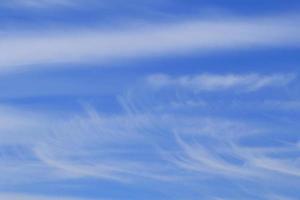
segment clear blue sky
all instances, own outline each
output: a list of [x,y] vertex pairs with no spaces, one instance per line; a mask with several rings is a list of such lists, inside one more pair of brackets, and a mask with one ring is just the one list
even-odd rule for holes
[[116,0],[3,0],[0,4],[0,200],[220,200],[300,200],[300,56],[300,2],[296,0],[132,0],[125,1]]

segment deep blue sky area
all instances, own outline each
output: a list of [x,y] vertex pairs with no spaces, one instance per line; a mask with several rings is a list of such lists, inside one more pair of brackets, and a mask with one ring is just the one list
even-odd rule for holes
[[[94,27],[107,27],[114,28],[117,26],[121,26],[125,23],[130,23],[153,22],[157,23],[172,20],[176,21],[179,20],[207,16],[220,16],[224,15],[253,16],[260,16],[276,14],[283,15],[288,13],[297,14],[300,7],[299,1],[295,0],[281,1],[283,0],[246,0],[242,1],[238,0],[190,0],[186,1],[180,0],[165,0],[161,1],[157,0],[146,0],[142,1],[130,0],[125,3],[119,0],[110,1],[106,0],[102,1],[92,0],[83,1],[79,0],[66,4],[57,2],[49,3],[42,0],[41,3],[21,1],[21,6],[15,6],[13,2],[18,2],[18,0],[11,1],[4,1],[3,5],[0,5],[0,17],[1,26],[5,28],[16,28],[16,26],[24,28],[35,28],[42,29],[48,26],[62,26],[59,28]],[[47,7],[51,6],[56,9],[48,9]],[[83,5],[77,5],[79,1]]]
[[5,0],[0,3],[0,200],[199,200],[293,200],[300,199],[299,187],[300,183],[300,57],[300,0],[129,0],[125,2],[119,0]]

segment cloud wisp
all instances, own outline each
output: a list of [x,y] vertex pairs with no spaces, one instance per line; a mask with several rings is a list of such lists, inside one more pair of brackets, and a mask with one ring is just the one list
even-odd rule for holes
[[[299,141],[287,137],[276,140],[277,128],[264,123],[258,123],[242,117],[238,119],[231,117],[225,117],[202,112],[194,112],[195,104],[180,102],[180,107],[171,105],[169,100],[178,100],[181,93],[187,99],[192,99],[193,94],[200,97],[203,93],[194,93],[184,87],[178,90],[173,86],[160,92],[161,88],[154,88],[143,82],[119,99],[125,112],[110,114],[99,113],[89,107],[86,112],[68,118],[62,117],[53,119],[49,119],[39,114],[31,116],[36,122],[15,130],[10,126],[2,130],[9,130],[9,139],[0,141],[0,168],[3,173],[0,176],[0,184],[7,183],[12,174],[19,176],[10,184],[48,180],[58,180],[88,178],[117,181],[123,184],[142,181],[152,181],[171,184],[179,180],[189,182],[211,179],[241,180],[261,185],[268,185],[277,184],[276,178],[280,177],[281,183],[285,180],[288,184],[290,176],[298,182],[300,175],[299,170],[300,166],[295,155],[299,154]],[[266,86],[279,85],[285,86],[290,82],[283,76],[270,76],[257,75],[253,77],[254,83],[249,83],[248,79],[253,75],[229,75],[236,79],[226,87],[235,87],[237,83],[249,89],[266,87],[259,82],[266,83]],[[29,114],[27,112],[10,110],[9,120],[19,122]],[[218,88],[220,82],[225,82],[223,76],[210,75],[214,81],[209,83]],[[146,101],[153,95],[156,100],[150,99],[151,105]],[[262,141],[259,143],[251,143],[252,139]],[[4,138],[8,132],[2,132],[0,136]],[[21,133],[26,133],[23,137],[19,137]],[[223,81],[215,81],[216,77]],[[24,141],[26,136],[30,139]],[[2,118],[6,118],[3,113]],[[205,102],[209,104],[214,102]]]
[[268,87],[284,86],[288,84],[296,78],[296,74],[276,74],[270,75],[248,74],[243,75],[231,74],[201,74],[197,75],[185,76],[174,77],[164,74],[158,74],[149,76],[146,81],[152,86],[157,88],[174,87],[179,87],[193,90],[198,91],[219,91],[233,89],[237,89],[248,92],[254,91]]
[[41,196],[35,195],[23,194],[5,193],[0,193],[0,199],[18,200],[92,200],[90,199],[75,198],[61,197],[57,197]]
[[73,7],[77,5],[81,1],[75,0],[32,0],[8,0],[10,1],[5,0],[4,1],[0,3],[1,6],[4,6],[9,8],[18,9],[22,8],[25,9],[42,9],[57,8],[55,9],[62,7]]
[[51,31],[48,33],[43,32],[22,33],[22,31],[2,34],[0,40],[0,59],[1,71],[9,70],[22,69],[25,65],[39,67],[34,64],[43,64],[67,62],[77,62],[110,61],[123,58],[145,57],[149,56],[160,55],[179,54],[189,52],[206,52],[218,50],[238,49],[242,49],[266,47],[287,46],[299,47],[300,43],[299,16],[290,16],[288,17],[271,17],[248,19],[237,19],[227,18],[215,20],[204,19],[165,24],[143,26],[139,28],[124,30],[75,30],[71,32]]

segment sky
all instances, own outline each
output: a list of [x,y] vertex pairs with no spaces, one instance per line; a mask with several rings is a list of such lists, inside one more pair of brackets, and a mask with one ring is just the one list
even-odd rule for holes
[[300,2],[296,0],[119,0],[1,0],[0,8],[0,200],[203,200],[293,200],[300,199],[300,49]]

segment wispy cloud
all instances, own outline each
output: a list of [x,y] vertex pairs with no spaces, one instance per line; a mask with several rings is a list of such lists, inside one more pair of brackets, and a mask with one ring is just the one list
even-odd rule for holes
[[0,3],[0,5],[3,5],[10,8],[16,8],[16,9],[20,8],[35,9],[46,9],[50,8],[67,7],[73,7],[77,5],[80,1],[81,0],[8,0],[10,1],[5,0],[4,1]]
[[[24,194],[2,193],[0,193],[0,199],[19,200],[88,200],[89,199],[84,198],[78,198],[58,197],[52,196],[54,197],[44,196],[34,195]],[[89,200],[92,200],[90,198]]]
[[[292,46],[298,47],[300,44],[299,16],[290,16],[288,17],[275,17],[247,19],[239,19],[225,18],[217,20],[204,19],[165,24],[143,26],[135,29],[121,30],[73,30],[72,32],[50,31],[50,33],[40,32],[25,33],[21,31],[17,33],[13,32],[3,33],[0,40],[1,45],[0,50],[0,60],[1,70],[8,70],[19,69],[15,66],[27,65],[33,67],[34,64],[72,62],[111,61],[115,59],[170,54],[177,54],[189,52],[207,52],[215,50],[242,49],[263,47]],[[25,67],[19,67],[20,70]]]
[[271,195],[266,195],[267,200],[268,199],[277,200],[295,200],[297,199],[292,197],[280,195],[273,194]]
[[267,109],[279,110],[290,111],[299,111],[300,109],[300,100],[296,99],[294,100],[267,100],[262,103],[261,106]]
[[[10,131],[1,133],[0,152],[0,168],[2,172],[0,184],[7,182],[11,174],[18,174],[16,178],[9,182],[13,184],[20,182],[34,182],[38,180],[48,180],[90,177],[126,182],[136,179],[145,178],[159,180],[166,180],[173,179],[168,173],[168,167],[165,167],[156,160],[148,161],[144,156],[154,156],[156,154],[152,145],[152,136],[148,137],[142,133],[140,133],[136,123],[149,124],[149,119],[143,116],[137,116],[133,118],[128,118],[128,116],[102,116],[90,109],[87,115],[68,118],[57,118],[56,120],[37,114],[32,116],[35,122],[29,121],[28,126],[16,127],[11,127],[7,128],[5,124],[0,124],[0,128]],[[24,120],[29,113],[21,111],[10,109],[12,113],[6,120],[5,115],[1,118],[16,125],[21,122],[26,124],[28,121]],[[136,152],[137,148],[143,148],[144,151]],[[43,174],[44,171],[48,171],[47,175]],[[131,156],[133,156],[139,159],[132,159]]]
[[[294,75],[215,75],[204,74],[197,79],[193,77],[185,78],[183,89],[174,91],[173,87],[166,87],[164,92],[140,83],[131,91],[120,97],[120,102],[123,106],[124,112],[112,114],[100,113],[91,108],[87,108],[85,113],[79,113],[75,116],[53,116],[46,113],[33,112],[29,113],[18,109],[6,108],[0,109],[0,115],[3,120],[12,124],[20,124],[21,128],[12,126],[7,123],[0,123],[0,129],[10,131],[1,133],[0,137],[10,139],[0,140],[0,176],[0,184],[9,184],[5,182],[15,175],[12,184],[50,180],[58,180],[88,178],[116,181],[123,184],[144,181],[153,181],[172,185],[179,180],[190,182],[206,179],[224,179],[232,181],[240,180],[262,185],[276,184],[276,177],[280,177],[281,182],[290,183],[289,177],[299,180],[300,175],[299,170],[300,166],[296,156],[299,152],[299,141],[295,139],[289,141],[289,137],[276,139],[277,129],[267,123],[252,121],[248,118],[238,118],[224,116],[210,112],[193,112],[199,104],[189,103],[201,98],[204,93],[195,93],[189,89],[191,83],[184,85],[189,81],[193,83],[194,79],[201,82],[200,88],[207,87],[211,90],[221,90],[238,87],[252,91],[269,86],[284,86],[294,79]],[[180,78],[167,77],[169,84],[182,84]],[[203,109],[210,106],[214,101],[206,101]],[[184,101],[180,101],[181,90],[185,96]],[[251,143],[251,140],[259,140],[259,143]],[[176,102],[177,107],[169,103]],[[226,79],[234,79],[233,83]],[[198,98],[192,98],[194,94]],[[224,81],[226,86],[221,85]]]
[[[241,145],[240,141],[247,136],[258,137],[264,132],[259,127],[234,120],[210,117],[188,115],[178,109],[169,110],[167,102],[160,101],[161,96],[156,96],[157,103],[162,105],[158,111],[145,111],[139,103],[139,109],[132,107],[140,97],[134,96],[134,101],[128,100],[128,113],[126,114],[112,116],[99,114],[93,110],[89,110],[87,115],[73,117],[69,119],[61,118],[44,123],[42,127],[38,126],[42,119],[39,115],[36,115],[36,125],[23,128],[23,130],[16,130],[10,137],[11,151],[16,153],[2,154],[0,165],[6,173],[12,172],[11,168],[5,169],[6,163],[16,163],[24,169],[28,166],[33,169],[23,173],[23,178],[35,171],[49,170],[52,174],[52,178],[68,178],[91,177],[125,182],[144,178],[162,181],[169,181],[186,176],[191,173],[195,173],[199,175],[208,174],[223,176],[229,178],[244,178],[248,179],[270,176],[274,173],[300,177],[298,171],[299,166],[290,158],[287,153],[297,151],[296,146],[283,149],[274,146],[264,149]],[[19,135],[28,131],[28,136],[32,140],[25,140]],[[287,155],[284,159],[278,158],[274,155],[283,153]],[[18,122],[23,112],[18,112],[16,119]],[[21,148],[14,144],[19,144],[19,140],[23,141]],[[2,152],[7,152],[7,146],[3,147]],[[33,136],[35,132],[40,133],[39,137]],[[208,146],[209,144],[214,146],[213,150]],[[151,106],[146,108],[152,110]],[[137,149],[144,149],[138,152]],[[14,119],[10,115],[10,120]],[[17,172],[22,174],[22,170]],[[184,169],[185,173],[180,170]]]
[[151,85],[155,87],[161,88],[168,87],[180,87],[197,91],[216,91],[232,89],[239,89],[245,91],[255,91],[266,87],[279,86],[284,86],[288,84],[297,77],[293,74],[277,74],[271,75],[249,74],[201,74],[197,75],[183,76],[175,77],[164,74],[158,74],[147,77],[147,82]]

